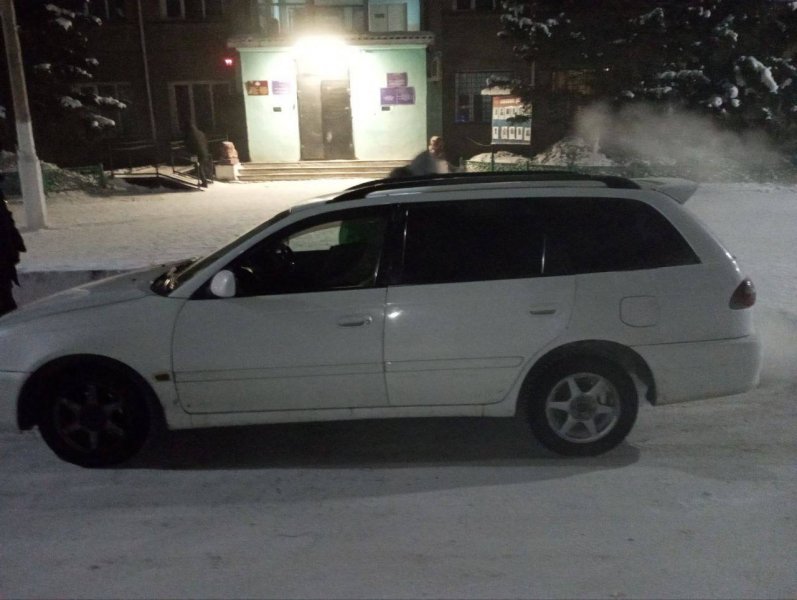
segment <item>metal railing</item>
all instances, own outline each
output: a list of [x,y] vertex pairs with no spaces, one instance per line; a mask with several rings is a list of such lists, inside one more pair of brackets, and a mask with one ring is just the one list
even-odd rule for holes
[[[191,179],[193,183],[198,189],[202,183],[198,163],[186,148],[184,140],[178,139],[162,142],[157,142],[150,140],[123,140],[112,142],[108,149],[108,164],[112,178],[117,168],[124,169],[130,174],[134,173],[136,168],[153,169],[152,176],[156,178],[174,176]],[[215,155],[221,142],[227,141],[229,137],[225,134],[209,136],[208,143],[211,156]],[[215,162],[211,161],[211,177],[215,177]],[[121,161],[123,167],[117,167]],[[147,171],[143,176],[151,174]]]
[[159,153],[157,144],[151,140],[133,139],[135,140],[117,140],[110,142],[107,152],[108,160],[107,159],[108,166],[111,172],[115,171],[120,158],[122,158],[128,169],[131,173],[134,167],[144,164],[158,164],[158,159]]

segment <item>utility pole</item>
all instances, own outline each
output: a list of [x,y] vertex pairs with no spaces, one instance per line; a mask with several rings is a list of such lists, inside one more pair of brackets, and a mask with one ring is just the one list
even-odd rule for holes
[[149,71],[149,62],[146,43],[146,36],[142,4],[142,0],[137,0],[137,7],[140,43],[142,54],[144,77],[148,106],[151,134],[153,145],[157,148],[157,133],[155,115],[153,105],[150,74]]
[[36,154],[25,79],[13,0],[0,0],[3,33],[16,122],[18,172],[25,210],[28,230],[37,230],[46,227],[46,204],[40,162]]

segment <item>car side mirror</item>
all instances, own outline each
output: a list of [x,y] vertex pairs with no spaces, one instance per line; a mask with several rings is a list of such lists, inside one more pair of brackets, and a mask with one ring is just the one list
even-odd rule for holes
[[215,296],[219,298],[226,298],[235,297],[237,289],[235,276],[232,271],[226,270],[222,270],[215,274],[211,280],[210,285],[210,292]]

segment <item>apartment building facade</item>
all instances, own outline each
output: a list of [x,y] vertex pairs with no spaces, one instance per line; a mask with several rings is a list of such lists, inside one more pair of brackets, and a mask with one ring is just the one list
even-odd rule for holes
[[[562,65],[530,64],[517,59],[512,55],[511,44],[499,38],[498,33],[502,30],[500,0],[440,0],[427,5],[427,21],[429,29],[435,33],[434,66],[433,72],[438,80],[439,114],[438,129],[447,141],[450,157],[467,158],[481,153],[502,150],[529,156],[541,151],[566,135],[580,106],[588,102],[592,91],[584,71],[572,70]],[[520,80],[532,85],[530,139],[508,145],[492,142],[493,96],[486,93],[489,81],[499,79]]]
[[363,160],[408,159],[425,147],[427,135],[427,54],[435,36],[421,29],[421,6],[419,0],[353,0],[302,2],[283,0],[261,0],[256,3],[259,31],[231,36],[228,44],[239,56],[249,155],[253,161],[281,161],[358,159]]
[[[211,137],[226,137],[234,142],[243,160],[263,161],[408,159],[425,147],[429,135],[444,135],[451,160],[503,147],[491,145],[492,98],[482,93],[490,77],[518,77],[552,84],[551,73],[533,71],[529,65],[513,59],[509,46],[498,38],[500,11],[497,0],[94,0],[86,5],[103,23],[91,42],[99,64],[94,81],[80,83],[82,88],[122,99],[129,107],[113,116],[119,125],[111,143],[148,139],[162,146],[182,137],[183,124],[192,120]],[[546,119],[545,97],[535,102],[531,138],[526,146],[506,148],[529,155],[557,138],[563,127]],[[103,159],[110,145],[90,149],[91,157],[84,157],[74,148],[64,149],[63,163]]]

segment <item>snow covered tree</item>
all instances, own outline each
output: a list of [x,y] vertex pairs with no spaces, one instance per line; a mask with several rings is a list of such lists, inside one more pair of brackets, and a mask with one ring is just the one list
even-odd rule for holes
[[[503,30],[499,35],[511,41],[514,53],[527,61],[589,70],[593,75],[595,97],[621,104],[643,100],[661,105],[669,109],[684,109],[709,113],[735,130],[763,129],[780,145],[797,145],[797,67],[793,55],[797,47],[797,2],[776,0],[686,0],[682,1],[618,0],[589,5],[575,0],[503,0]],[[517,88],[524,98],[530,99],[532,89],[521,84]]]
[[92,31],[101,25],[102,21],[88,12],[88,2],[71,0],[48,2],[25,0],[16,4],[32,115],[38,138],[56,136],[74,143],[74,139],[92,140],[113,129],[116,123],[107,115],[125,108],[125,104],[115,98],[96,94],[92,85],[98,62],[89,52],[89,40]]

